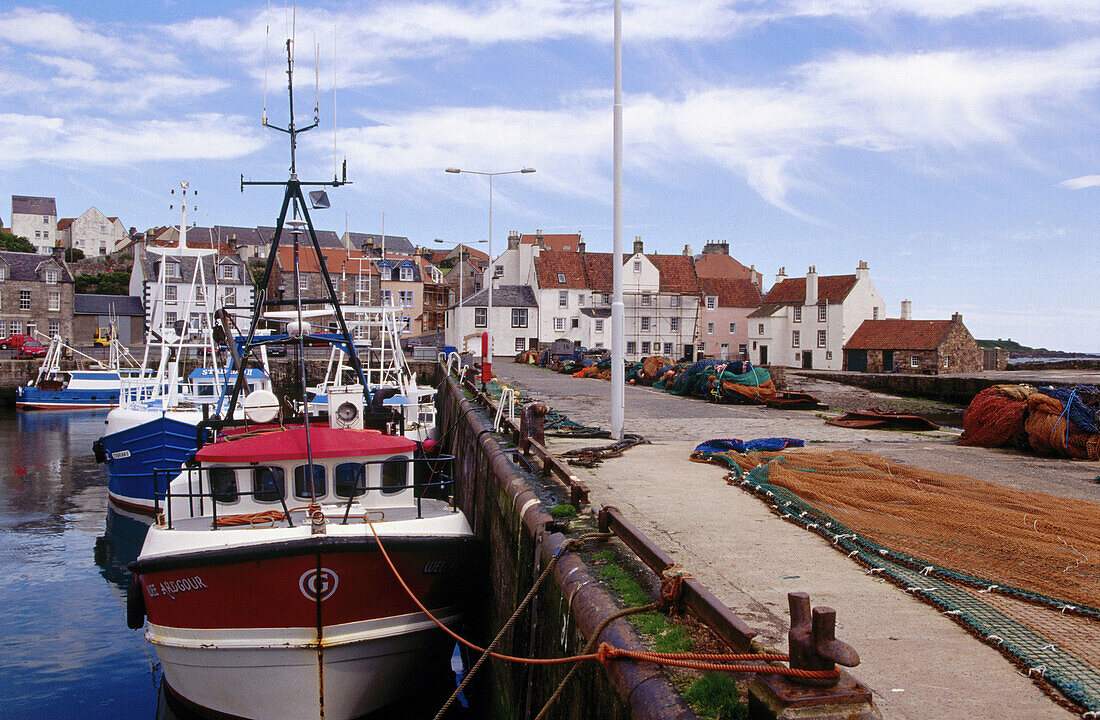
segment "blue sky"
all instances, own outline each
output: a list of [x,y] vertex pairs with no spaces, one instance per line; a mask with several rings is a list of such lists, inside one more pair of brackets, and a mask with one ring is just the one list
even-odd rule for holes
[[[676,252],[725,239],[740,262],[757,266],[770,284],[780,266],[790,275],[851,273],[865,259],[893,317],[907,298],[917,318],[945,318],[959,311],[974,335],[1066,350],[1100,352],[1100,317],[1095,288],[1100,190],[1100,3],[1092,0],[624,0],[625,241],[641,235],[648,251]],[[610,2],[587,0],[425,2],[302,3],[296,11],[298,118],[305,119],[314,106],[314,41],[320,45],[321,128],[302,138],[298,163],[302,178],[331,178],[333,171],[333,55],[336,59],[337,157],[347,156],[351,186],[331,193],[333,208],[316,218],[321,228],[373,232],[401,234],[417,243],[473,241],[487,236],[488,188],[484,177],[444,174],[445,166],[491,171],[535,167],[538,173],[498,178],[494,184],[494,250],[502,250],[507,231],[583,232],[591,250],[611,250],[612,11]],[[282,179],[288,156],[284,137],[259,125],[266,90],[269,120],[286,122],[283,43],[293,13],[281,3],[147,2],[141,3],[65,2],[0,10],[0,213],[8,221],[10,194],[55,196],[62,216],[76,216],[92,205],[140,229],[172,222],[168,190],[185,178],[199,191],[196,223],[245,225],[272,224],[280,199],[268,188],[239,192],[239,178]]]

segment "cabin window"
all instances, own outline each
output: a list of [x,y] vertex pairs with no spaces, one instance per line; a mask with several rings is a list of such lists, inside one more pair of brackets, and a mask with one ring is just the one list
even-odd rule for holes
[[285,470],[277,466],[272,467],[256,467],[253,471],[253,482],[254,499],[258,502],[277,502],[285,497]]
[[393,494],[403,491],[408,485],[408,459],[402,456],[398,456],[386,460],[381,467],[381,493],[386,494]]
[[366,483],[364,479],[364,466],[360,463],[343,463],[336,466],[334,478],[334,490],[336,495],[344,498],[362,496],[366,491]]
[[231,468],[215,467],[210,469],[208,478],[212,497],[215,501],[223,503],[233,503],[239,499],[235,471]]
[[[302,499],[310,499],[311,495],[307,472],[307,466],[302,465],[296,467],[294,471],[294,491],[295,497]],[[316,497],[324,496],[326,492],[325,473],[325,468],[323,465],[313,464],[312,495]]]

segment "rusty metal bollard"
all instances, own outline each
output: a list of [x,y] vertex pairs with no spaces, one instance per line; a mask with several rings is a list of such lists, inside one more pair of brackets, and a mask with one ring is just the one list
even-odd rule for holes
[[534,402],[526,405],[521,412],[520,436],[519,441],[519,450],[525,455],[530,454],[530,444],[532,440],[545,446],[545,438],[544,419],[549,410],[548,406],[541,402]]
[[[850,668],[860,663],[857,651],[846,643],[835,638],[836,611],[830,607],[820,606],[812,609],[809,595],[804,592],[793,592],[788,594],[791,622],[791,628],[788,634],[790,667],[811,670],[834,670],[836,663]],[[799,684],[828,687],[836,684],[838,679],[810,679],[793,677],[792,681]]]

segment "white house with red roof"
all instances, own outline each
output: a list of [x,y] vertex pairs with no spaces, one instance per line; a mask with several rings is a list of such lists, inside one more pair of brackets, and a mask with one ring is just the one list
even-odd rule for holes
[[840,370],[843,364],[843,346],[865,320],[885,318],[885,302],[870,280],[868,263],[860,261],[854,275],[820,276],[812,266],[804,278],[787,278],[784,269],[780,269],[775,284],[764,297],[759,308],[748,315],[749,356],[753,363],[764,365]]
[[87,257],[110,254],[126,243],[129,237],[127,230],[118,217],[107,217],[94,206],[75,218],[61,218],[57,224],[57,241],[63,248],[81,250]]

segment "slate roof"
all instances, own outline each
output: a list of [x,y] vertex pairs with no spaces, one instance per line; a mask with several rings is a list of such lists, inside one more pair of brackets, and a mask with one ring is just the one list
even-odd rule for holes
[[704,295],[718,297],[718,306],[722,307],[755,308],[759,306],[761,301],[761,294],[759,288],[749,280],[744,279],[709,277],[700,277],[699,282]]
[[220,241],[218,242],[229,243],[231,240],[240,246],[247,246],[266,245],[269,241],[269,237],[265,238],[255,227],[250,227],[226,226],[216,225],[213,229],[214,236]]
[[60,272],[59,282],[72,282],[72,277],[66,265],[49,256],[36,253],[29,253],[0,251],[0,258],[9,268],[8,279],[16,281],[45,281],[38,274],[38,267],[44,263],[52,263],[58,267]]
[[[319,245],[323,248],[345,248],[338,235],[334,231],[316,230]],[[255,230],[261,235],[262,244],[269,244],[275,232],[275,227],[271,226],[258,226]],[[284,226],[283,236],[280,239],[280,247],[287,246],[291,246],[292,242],[288,227]],[[309,245],[308,232],[303,231],[301,242],[302,245]]]
[[[534,262],[540,289],[585,289],[606,293],[612,291],[613,257],[612,253],[580,253],[569,251],[546,251],[540,253]],[[695,273],[693,261],[691,256],[646,254],[646,258],[654,264],[660,273],[659,291],[695,295],[700,295],[699,280]],[[559,282],[559,274],[565,275],[565,282]]]
[[[763,304],[794,305],[800,305],[805,303],[806,293],[806,278],[788,278],[772,287],[763,299]],[[818,276],[818,302],[839,303],[844,300],[856,284],[857,277],[854,275]]]
[[83,315],[108,315],[112,313],[118,316],[145,316],[141,298],[133,296],[86,294],[74,294],[74,314]]
[[870,350],[893,349],[910,350],[935,350],[946,338],[953,325],[952,320],[919,320],[886,319],[882,320],[865,320],[844,345],[844,349]]
[[[411,243],[407,237],[390,235],[388,233],[385,237],[385,245],[388,256],[391,252],[397,254],[411,255],[415,253],[415,246]],[[368,240],[373,241],[375,247],[381,248],[382,238],[380,234],[347,232],[350,242],[353,248],[360,249]]]
[[57,215],[55,198],[49,197],[20,196],[12,195],[12,214]]
[[[246,285],[251,284],[251,279],[244,261],[234,254],[210,255],[202,256],[206,282],[211,285],[215,283],[215,263],[220,265],[227,263],[236,265],[239,269],[237,281],[228,281],[220,277],[216,278],[217,285]],[[181,257],[168,255],[165,261],[175,261],[180,263],[180,277],[170,279],[173,283],[184,284],[190,283],[195,273],[197,256],[192,255]],[[159,279],[155,263],[161,260],[161,256],[147,252],[142,252],[141,259],[145,280],[153,284]]]
[[[502,285],[493,289],[493,307],[537,307],[533,289],[526,285]],[[487,306],[488,289],[486,288],[470,296],[466,296],[463,301],[463,306],[476,307],[483,307]],[[450,307],[458,306],[456,303]]]

